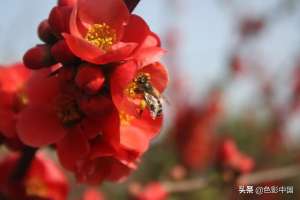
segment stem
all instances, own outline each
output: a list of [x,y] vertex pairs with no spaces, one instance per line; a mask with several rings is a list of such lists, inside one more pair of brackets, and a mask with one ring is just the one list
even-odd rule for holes
[[[290,165],[292,166],[281,167],[283,168],[272,169],[255,172],[251,174],[243,175],[237,178],[236,183],[238,185],[253,185],[265,182],[285,179],[289,179],[288,178],[300,176],[300,165]],[[179,182],[162,182],[166,189],[169,193],[183,192],[187,192],[203,188],[209,185],[214,183],[214,181],[210,179],[206,178],[200,178],[202,177],[193,179],[188,180],[184,180]]]
[[241,185],[245,184],[252,185],[260,183],[266,181],[272,181],[290,178],[292,177],[299,176],[300,174],[300,166],[298,165],[292,165],[294,166],[289,166],[287,167],[274,169],[257,172],[247,175],[243,175],[237,179],[237,184]]
[[183,180],[185,181],[175,182],[164,182],[163,184],[168,192],[170,193],[177,192],[187,192],[193,190],[194,190],[205,187],[206,186],[210,183],[209,182],[207,179],[203,178],[197,178],[199,179]]
[[131,14],[133,11],[140,1],[141,0],[124,0],[125,4],[126,4],[128,9],[130,12]]
[[29,147],[27,146],[23,149],[22,154],[11,176],[12,181],[18,181],[22,180],[25,177],[26,173],[30,166],[33,159],[34,159],[37,149],[35,148]]

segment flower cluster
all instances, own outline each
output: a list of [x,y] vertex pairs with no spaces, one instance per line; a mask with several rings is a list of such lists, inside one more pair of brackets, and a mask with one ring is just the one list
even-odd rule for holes
[[41,23],[38,29],[38,35],[44,43],[30,49],[25,54],[23,59],[26,67],[34,70],[24,89],[26,96],[26,107],[19,113],[16,128],[19,138],[24,144],[34,147],[40,147],[48,145],[55,145],[60,162],[65,168],[74,172],[78,180],[85,183],[96,184],[104,180],[118,181],[127,176],[131,171],[137,167],[137,163],[142,155],[147,149],[152,138],[157,135],[162,125],[162,99],[161,94],[167,86],[168,74],[164,66],[158,62],[160,57],[165,52],[160,46],[159,37],[151,31],[146,22],[140,17],[130,13],[123,0],[81,0],[61,1],[52,10],[48,18]]
[[30,75],[30,71],[25,68],[21,63],[11,65],[7,66],[0,66],[0,97],[1,95],[0,102],[0,134],[1,142],[11,149],[16,150],[20,150],[23,146],[19,140],[17,134],[16,126],[18,114],[23,110],[27,103],[27,99],[24,90],[25,84]]
[[69,187],[67,180],[64,174],[56,165],[52,160],[47,158],[45,154],[37,154],[35,158],[32,160],[31,164],[26,173],[26,176],[22,180],[16,179],[15,180],[13,176],[20,157],[20,155],[16,153],[12,153],[1,159],[0,164],[0,199],[7,199],[30,200],[46,200],[50,199],[57,200],[64,200],[67,198]]
[[190,169],[201,171],[207,169],[212,163],[213,158],[215,154],[216,143],[217,137],[215,127],[217,123],[218,119],[222,114],[223,110],[222,101],[222,95],[220,91],[216,90],[211,93],[203,105],[197,107],[193,105],[186,105],[179,110],[175,120],[176,124],[172,131],[174,137],[177,150],[180,159],[183,164]]
[[238,174],[242,174],[251,172],[254,168],[254,160],[249,156],[241,152],[240,151],[236,145],[234,140],[230,138],[227,138],[222,141],[218,150],[218,162],[220,162],[220,165],[224,171],[231,171]]

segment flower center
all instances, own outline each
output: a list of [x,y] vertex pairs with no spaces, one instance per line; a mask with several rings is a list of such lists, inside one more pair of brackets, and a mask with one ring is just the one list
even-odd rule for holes
[[105,23],[100,23],[102,24],[95,24],[90,27],[85,37],[86,40],[93,45],[101,49],[106,51],[107,50],[114,44],[115,44],[117,39],[116,32],[115,30]]
[[48,191],[46,186],[44,182],[37,178],[30,178],[30,179],[26,181],[25,186],[26,184],[26,194],[30,196],[34,196],[47,198],[48,196]]
[[21,111],[28,103],[28,98],[25,92],[23,91],[25,90],[20,90],[16,92],[16,94],[14,98],[13,107],[13,111],[17,113]]
[[139,73],[133,80],[126,88],[125,90],[125,94],[131,98],[136,98],[138,94],[139,95],[143,95],[146,92],[151,92],[152,88],[150,81],[151,79],[150,74],[146,73]]
[[133,116],[129,115],[122,111],[119,113],[120,121],[121,125],[125,126],[130,124],[130,123],[134,118]]
[[75,99],[67,95],[61,95],[57,100],[57,115],[61,122],[67,127],[72,126],[78,123],[82,120],[83,116],[83,114],[80,109]]

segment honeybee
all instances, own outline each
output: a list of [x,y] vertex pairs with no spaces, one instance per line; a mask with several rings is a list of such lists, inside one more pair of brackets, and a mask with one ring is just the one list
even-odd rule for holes
[[163,99],[159,92],[153,87],[150,81],[150,76],[147,74],[141,74],[135,79],[136,87],[135,92],[143,95],[143,98],[146,104],[146,108],[147,106],[150,111],[150,114],[152,118],[152,119],[156,119],[158,117],[162,115],[162,105]]

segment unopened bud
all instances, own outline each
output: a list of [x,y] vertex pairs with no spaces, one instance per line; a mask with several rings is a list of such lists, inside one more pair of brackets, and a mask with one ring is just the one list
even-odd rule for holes
[[37,45],[37,46],[32,48],[27,51],[23,57],[23,61],[26,67],[30,68],[31,69],[39,69],[44,67],[48,67],[54,64],[55,64],[55,62],[50,52],[50,47],[47,45]]

